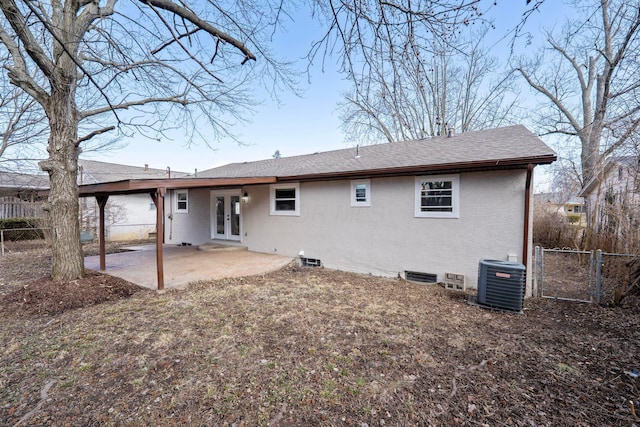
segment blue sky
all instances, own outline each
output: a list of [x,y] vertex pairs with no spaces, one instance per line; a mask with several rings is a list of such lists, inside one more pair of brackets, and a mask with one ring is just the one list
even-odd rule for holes
[[[129,138],[121,141],[126,147],[106,152],[88,153],[82,157],[103,161],[141,166],[148,163],[150,167],[165,169],[168,165],[173,170],[191,172],[195,169],[203,170],[229,163],[270,158],[277,149],[284,156],[288,156],[344,148],[352,146],[341,131],[337,106],[342,93],[349,85],[338,72],[337,59],[326,58],[324,64],[316,63],[310,70],[309,85],[304,75],[301,82],[302,92],[300,97],[288,92],[281,96],[281,104],[266,98],[263,104],[255,106],[255,113],[247,124],[232,130],[247,144],[241,147],[233,140],[223,140],[212,143],[214,150],[202,144],[186,146],[180,131],[171,135],[173,140],[153,141],[140,137]],[[275,41],[274,49],[290,60],[298,60],[298,68],[303,71],[307,64],[305,57],[311,42],[322,36],[322,28],[307,16],[308,12],[302,10],[293,15],[295,22],[287,23],[287,32],[278,36]],[[496,28],[491,35],[496,44],[492,48],[504,66],[508,55],[511,38],[507,33],[519,22],[526,7],[525,0],[499,1],[490,13]],[[543,41],[540,30],[564,19],[570,9],[556,1],[548,0],[541,8],[541,13],[533,13],[525,28],[531,35],[534,45]],[[521,96],[524,103],[535,105],[532,92],[523,86]],[[514,53],[518,54],[524,50],[532,51],[531,46],[524,47],[524,38],[516,44]],[[545,179],[543,174],[538,173],[539,178]],[[538,187],[543,185],[538,178]]]

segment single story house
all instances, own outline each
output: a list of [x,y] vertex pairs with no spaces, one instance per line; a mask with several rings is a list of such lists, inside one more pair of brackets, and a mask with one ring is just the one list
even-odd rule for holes
[[419,140],[389,143],[252,162],[236,163],[200,172],[197,177],[132,180],[81,186],[80,196],[95,196],[103,206],[112,195],[140,193],[150,194],[157,203],[158,284],[162,288],[162,243],[202,245],[213,242],[242,245],[253,251],[299,257],[308,264],[318,264],[330,268],[377,275],[442,281],[447,273],[463,276],[468,288],[474,288],[477,282],[479,259],[515,260],[527,265],[527,293],[531,294],[532,198],[531,188],[534,166],[556,161],[555,152],[522,125],[477,131]]
[[[105,209],[105,240],[110,241],[125,241],[146,239],[155,235],[156,229],[156,208],[150,194],[128,194],[126,195],[116,195],[110,198]],[[129,179],[168,179],[187,176],[187,173],[172,171],[168,168],[164,169],[158,169],[150,168],[147,163],[143,166],[132,166],[91,160],[78,159],[78,181],[79,185],[104,183]],[[99,208],[95,199],[82,198],[80,206],[80,224],[83,231],[97,236]]]

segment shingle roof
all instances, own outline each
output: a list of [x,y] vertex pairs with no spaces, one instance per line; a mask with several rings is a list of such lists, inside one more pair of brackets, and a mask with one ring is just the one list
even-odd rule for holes
[[[166,169],[157,169],[103,162],[83,159],[79,159],[78,164],[82,169],[82,173],[81,184],[90,184],[110,182],[133,179],[153,179],[155,178],[164,179],[168,178],[168,173]],[[178,178],[187,176],[187,173],[175,171],[171,170],[171,178]]]
[[358,157],[355,148],[351,148],[298,156],[277,158],[259,161],[231,164],[199,172],[199,177],[258,177],[262,176],[293,177],[366,173],[368,171],[388,171],[422,168],[426,169],[442,167],[469,167],[475,164],[493,164],[498,165],[510,162],[514,164],[548,164],[555,160],[555,152],[542,141],[521,124],[502,128],[461,133],[449,138],[443,137],[365,146],[359,148]]
[[37,175],[33,174],[29,174],[6,172],[0,172],[0,188],[16,189],[20,190],[31,189],[45,189],[49,187],[49,183],[48,176],[44,174]]

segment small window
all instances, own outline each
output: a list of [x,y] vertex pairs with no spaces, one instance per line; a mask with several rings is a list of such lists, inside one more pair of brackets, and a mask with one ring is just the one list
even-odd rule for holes
[[277,184],[271,186],[270,195],[270,207],[271,205],[270,214],[273,215],[278,215],[299,216],[299,183],[293,184]]
[[351,207],[367,207],[371,206],[371,193],[370,180],[359,180],[355,181],[351,181]]
[[155,202],[154,202],[152,197],[150,195],[149,198],[149,209],[152,210],[156,210],[156,207]]
[[177,212],[188,213],[188,190],[176,190],[176,204],[175,211]]
[[417,177],[415,183],[415,217],[454,218],[459,218],[459,177],[456,175],[448,175],[446,176],[433,176]]

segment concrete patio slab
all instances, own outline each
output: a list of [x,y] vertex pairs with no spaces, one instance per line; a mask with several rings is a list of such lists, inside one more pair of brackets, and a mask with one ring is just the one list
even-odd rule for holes
[[[241,250],[199,251],[196,246],[184,246],[164,245],[163,249],[164,259],[164,289],[184,288],[188,283],[195,281],[262,274],[282,268],[294,259],[290,257]],[[122,278],[133,283],[153,289],[157,289],[157,274],[155,245],[142,245],[134,247],[130,247],[128,251],[106,255],[106,274]],[[85,269],[99,271],[99,256],[90,256],[85,258]]]

